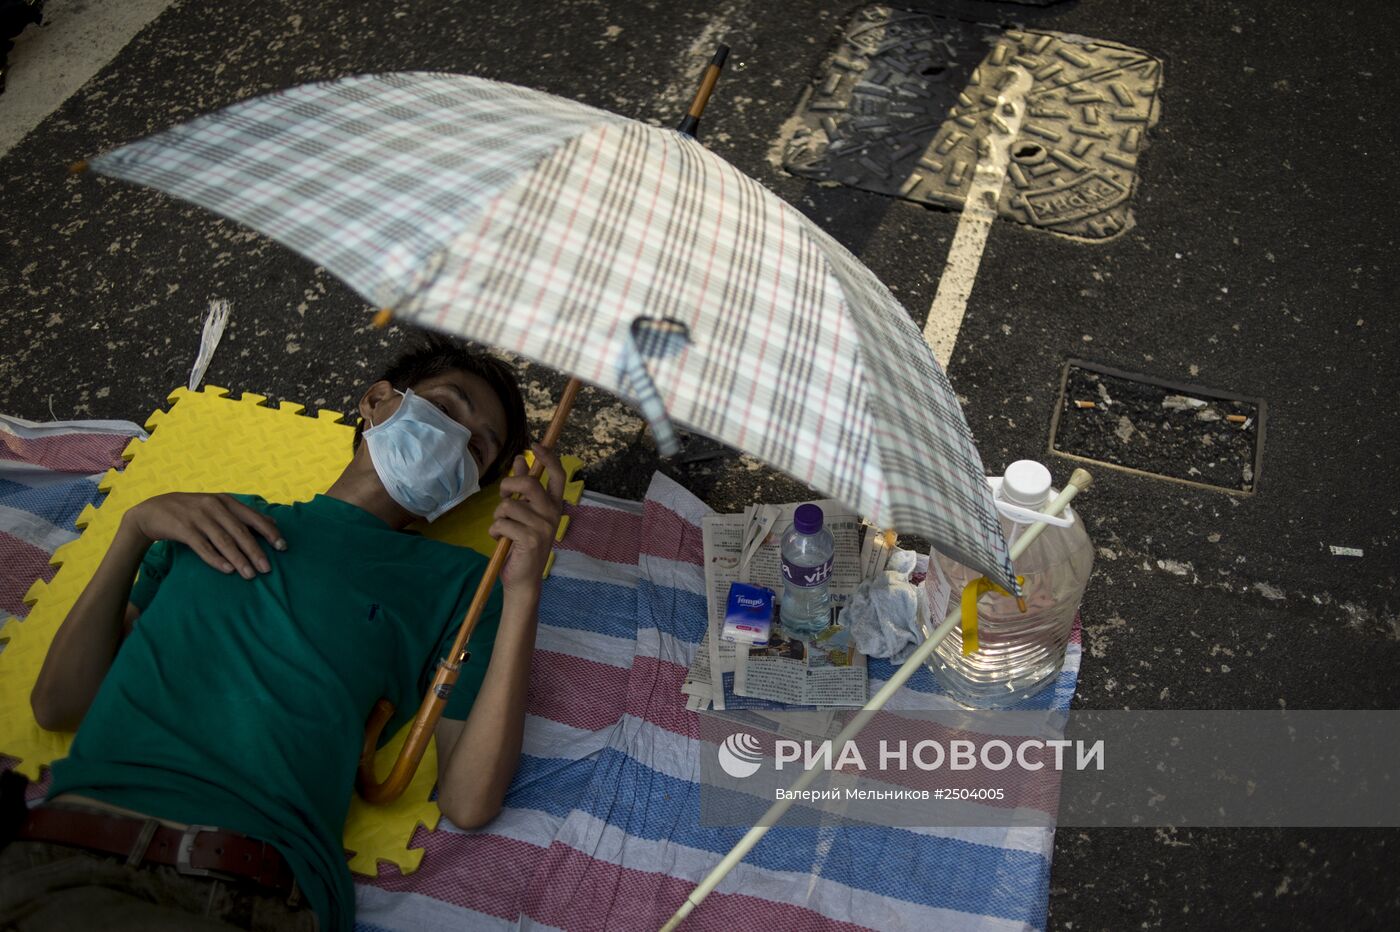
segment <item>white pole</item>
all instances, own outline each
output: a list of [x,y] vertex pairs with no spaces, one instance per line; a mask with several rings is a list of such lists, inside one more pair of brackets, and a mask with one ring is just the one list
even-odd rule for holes
[[[790,791],[787,798],[778,800],[696,887],[660,931],[673,932],[685,919],[779,820],[792,804],[797,793]],[[833,741],[833,747],[840,747],[857,735],[890,698],[929,657],[941,641],[960,622],[961,608],[957,605],[883,686],[848,723]],[[1092,478],[1086,470],[1076,469],[1066,486],[1041,512],[1054,517],[1081,491],[1090,485]],[[1035,523],[1011,547],[1010,556],[1013,563],[1045,529],[1046,523]],[[800,791],[811,784],[822,771],[814,768],[804,771],[792,786],[791,791]]]

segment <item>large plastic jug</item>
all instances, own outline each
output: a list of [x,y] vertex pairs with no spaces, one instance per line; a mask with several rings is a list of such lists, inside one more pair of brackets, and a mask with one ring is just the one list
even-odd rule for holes
[[[938,683],[962,704],[976,708],[1008,708],[1052,685],[1062,666],[1074,619],[1089,580],[1095,551],[1081,520],[1068,506],[1014,563],[1028,610],[1022,614],[1014,598],[995,592],[984,593],[978,601],[978,650],[963,656],[961,628],[955,626],[927,661]],[[1001,518],[1002,529],[1010,545],[1037,520],[1034,515],[1056,495],[1048,469],[1037,461],[1023,460],[1011,464],[1001,479],[989,478]],[[932,614],[927,630],[942,622],[948,610],[957,606],[965,586],[979,575],[934,551],[930,555],[926,585]]]

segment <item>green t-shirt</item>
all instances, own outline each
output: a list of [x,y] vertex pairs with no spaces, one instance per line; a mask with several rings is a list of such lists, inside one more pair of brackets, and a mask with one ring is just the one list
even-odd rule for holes
[[[250,581],[212,569],[185,545],[160,542],[148,549],[131,595],[142,614],[111,666],[65,759],[54,763],[51,796],[72,792],[177,822],[214,825],[270,842],[285,856],[326,930],[349,930],[353,922],[353,888],[341,842],[367,717],[378,698],[387,697],[397,708],[386,738],[414,715],[438,661],[448,651],[488,561],[476,552],[394,529],[359,507],[320,494],[308,502],[278,506],[249,495],[236,498],[273,518],[289,546],[283,553],[264,545],[273,570]],[[471,655],[447,704],[445,717],[465,720],[482,682],[499,622],[502,592],[498,585],[470,642]]]

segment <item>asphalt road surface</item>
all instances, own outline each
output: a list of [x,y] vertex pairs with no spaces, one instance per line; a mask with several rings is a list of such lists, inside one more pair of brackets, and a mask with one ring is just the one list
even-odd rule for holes
[[[1392,417],[1399,392],[1395,217],[1400,179],[1393,166],[1400,15],[1389,2],[1085,0],[1045,6],[924,0],[907,5],[1087,35],[1143,48],[1164,60],[1161,119],[1141,160],[1133,230],[1108,243],[1085,244],[1001,221],[992,230],[948,369],[989,470],[1046,453],[1062,367],[1072,357],[1265,399],[1270,413],[1255,494],[1235,495],[1100,468],[1080,507],[1100,553],[1083,611],[1086,650],[1075,705],[1103,709],[1379,709],[1400,707],[1400,599],[1395,595],[1400,474]],[[774,143],[854,6],[820,0],[512,3],[270,2],[229,4],[174,3],[0,161],[0,411],[30,418],[143,418],[186,380],[198,341],[198,317],[210,296],[232,299],[233,317],[206,381],[344,412],[409,334],[369,329],[369,309],[343,286],[269,241],[150,191],[64,171],[68,163],[219,106],[275,88],[357,72],[415,69],[464,71],[544,89],[642,119],[675,122],[715,41],[728,41],[734,54],[703,122],[704,142],[820,222],[886,281],[923,326],[959,215],[784,175],[773,160]],[[1393,830],[1065,830],[1056,834],[1050,906],[1053,929],[1394,927],[1400,917],[1400,834]],[[804,496],[795,484],[735,455],[682,466],[658,461],[637,417],[613,399],[587,392],[563,443],[589,458],[589,488],[637,498],[653,467],[670,473],[719,509]],[[531,368],[528,397],[536,428],[546,421],[562,378]],[[1362,558],[1333,557],[1329,545],[1362,548]],[[1048,456],[1061,480],[1073,464]]]

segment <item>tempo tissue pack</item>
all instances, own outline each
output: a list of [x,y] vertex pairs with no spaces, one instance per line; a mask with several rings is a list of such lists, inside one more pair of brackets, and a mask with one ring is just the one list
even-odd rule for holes
[[769,641],[773,616],[774,592],[768,588],[734,581],[730,586],[722,635],[724,640],[747,645],[766,645]]

